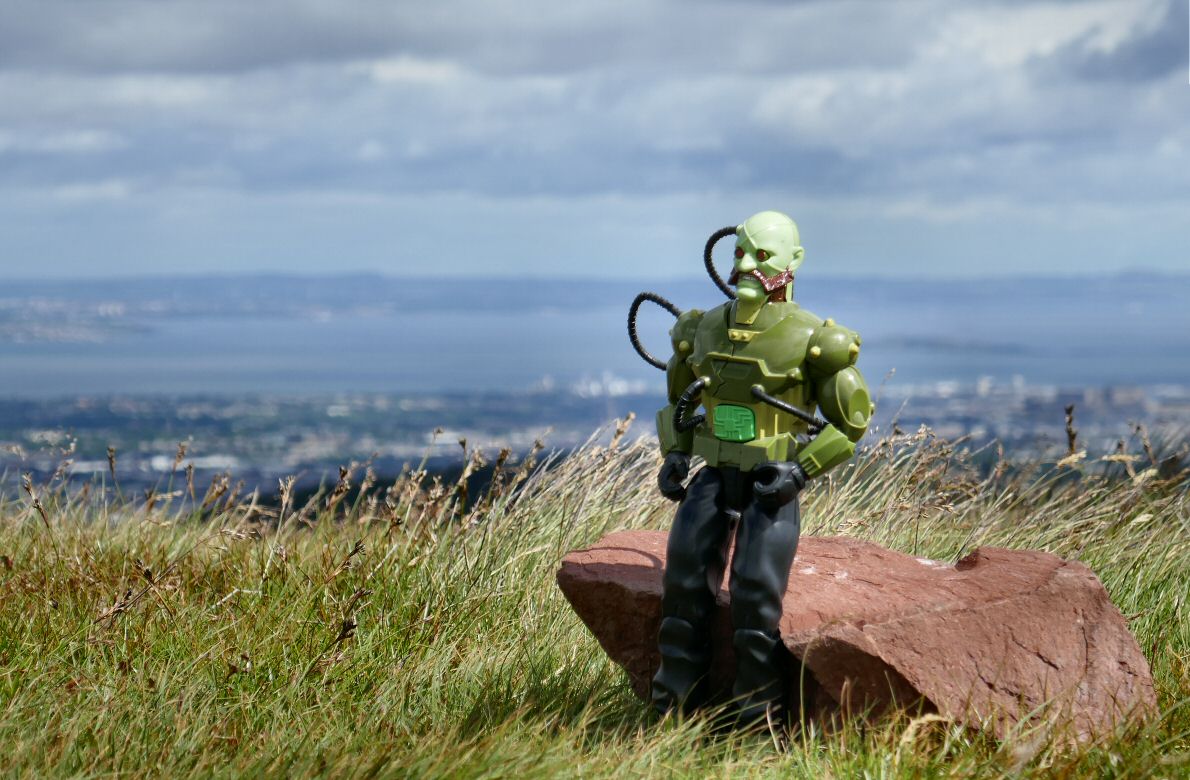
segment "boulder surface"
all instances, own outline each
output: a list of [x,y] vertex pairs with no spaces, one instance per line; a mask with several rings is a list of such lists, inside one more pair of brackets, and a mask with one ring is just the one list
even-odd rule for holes
[[[789,581],[780,628],[788,656],[791,701],[801,702],[804,715],[828,726],[848,717],[876,717],[895,709],[934,713],[1002,737],[1020,722],[1060,730],[1066,738],[1083,741],[1106,735],[1130,717],[1144,716],[1156,710],[1151,671],[1124,619],[1093,572],[1084,565],[1040,551],[979,548],[954,565],[893,551],[869,542],[843,537],[802,537]],[[556,577],[563,593],[611,658],[625,669],[635,693],[645,698],[659,662],[656,646],[667,535],[663,532],[630,531],[610,534],[591,547],[566,554]],[[715,664],[711,674],[712,687],[723,696],[730,690],[733,667],[728,589],[723,583],[713,634]]]

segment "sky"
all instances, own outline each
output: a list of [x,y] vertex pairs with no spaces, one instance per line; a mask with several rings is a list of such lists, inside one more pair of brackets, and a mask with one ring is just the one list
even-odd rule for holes
[[700,273],[702,245],[710,233],[766,208],[784,211],[798,220],[807,257],[801,272],[845,277],[1109,274],[1140,269],[1190,272],[1190,24],[1187,0],[966,0],[710,2],[706,0],[460,2],[0,0],[0,275],[12,279],[215,273],[360,271],[443,277],[446,285],[472,276],[687,277]]

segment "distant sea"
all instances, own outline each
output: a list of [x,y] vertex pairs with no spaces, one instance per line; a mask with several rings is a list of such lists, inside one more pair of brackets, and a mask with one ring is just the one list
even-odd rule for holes
[[[124,394],[283,395],[503,391],[575,384],[661,389],[661,374],[636,357],[626,337],[625,314],[634,293],[650,288],[684,308],[710,308],[725,299],[707,280],[614,281],[401,279],[355,275],[318,278],[263,276],[10,283],[0,294],[0,325],[7,324],[8,339],[0,338],[0,398]],[[1090,278],[1014,278],[970,281],[818,278],[808,272],[797,281],[796,299],[807,309],[858,330],[864,336],[860,365],[872,385],[900,386],[951,381],[970,383],[982,378],[1064,386],[1190,384],[1190,276],[1137,274]],[[647,304],[639,328],[650,349],[667,355],[670,316]],[[55,335],[62,312],[71,312],[71,331]]]

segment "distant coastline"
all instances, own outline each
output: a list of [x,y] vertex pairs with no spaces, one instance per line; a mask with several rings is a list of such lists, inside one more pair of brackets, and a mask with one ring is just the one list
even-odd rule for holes
[[[660,376],[638,359],[628,344],[624,323],[628,302],[643,288],[661,293],[683,308],[710,308],[724,299],[704,277],[667,280],[470,279],[466,281],[353,274],[325,276],[254,274],[242,276],[166,277],[88,281],[12,282],[0,297],[0,398],[60,397],[84,394],[280,394],[469,392],[481,387],[504,392],[524,391],[549,380],[565,385],[606,373],[650,387]],[[1008,277],[975,281],[904,279],[854,280],[805,272],[796,282],[795,299],[818,316],[831,316],[864,335],[860,366],[875,385],[891,373],[890,383],[975,382],[986,375],[1004,383],[1019,375],[1029,383],[1068,386],[1190,384],[1190,274],[1121,274],[1109,277]],[[656,351],[665,351],[670,315],[648,306],[639,320],[642,339]]]

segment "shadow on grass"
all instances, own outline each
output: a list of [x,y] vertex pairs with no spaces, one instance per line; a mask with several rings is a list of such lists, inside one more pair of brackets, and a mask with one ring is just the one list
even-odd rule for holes
[[568,664],[547,669],[522,659],[527,666],[512,674],[498,674],[486,682],[459,723],[458,734],[471,738],[478,738],[496,728],[514,721],[522,723],[531,730],[544,732],[569,731],[582,733],[584,742],[597,745],[622,742],[657,722],[649,706],[634,695],[624,672],[610,663]]

